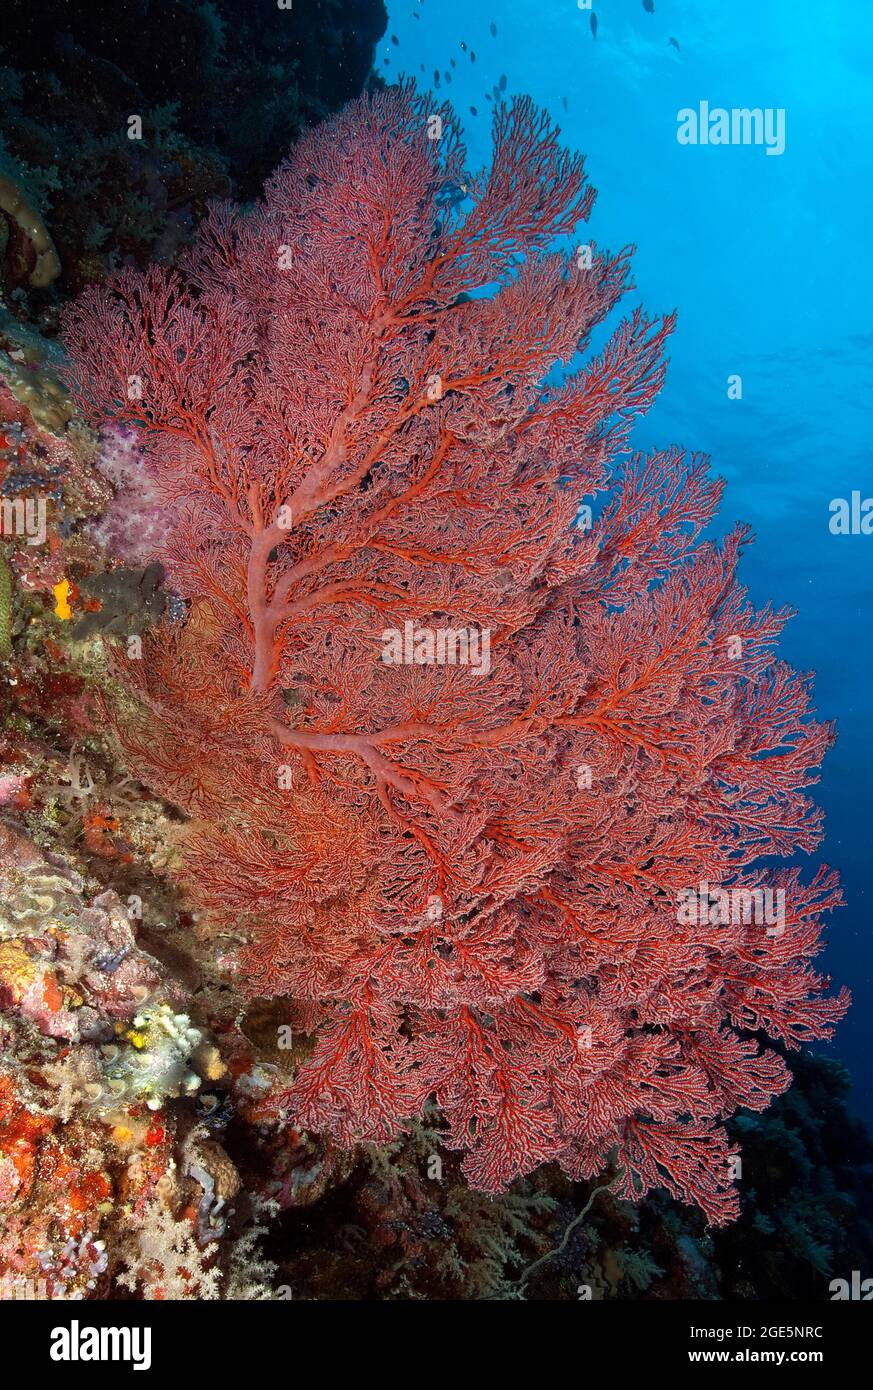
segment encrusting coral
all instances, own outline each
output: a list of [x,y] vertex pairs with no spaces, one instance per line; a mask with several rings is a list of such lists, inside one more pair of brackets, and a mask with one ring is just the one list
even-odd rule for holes
[[32,200],[28,198],[20,182],[0,172],[0,214],[5,215],[18,238],[24,242],[27,249],[19,254],[26,263],[24,273],[29,284],[34,288],[43,289],[49,286],[60,273],[60,260],[42,217]]
[[136,937],[136,900],[125,906],[112,890],[89,899],[82,878],[56,855],[46,855],[13,820],[0,824],[0,1297],[106,1297],[120,1284],[142,1297],[266,1297],[258,1280],[269,1271],[253,1247],[254,1203],[241,1197],[237,1168],[193,1112],[169,1102],[192,1097],[224,1078],[227,1070],[216,1045],[182,1010],[183,990],[164,965],[141,948]]
[[[113,421],[139,431],[148,478],[163,500],[165,525],[154,555],[189,608],[186,622],[154,626],[136,660],[118,648],[113,718],[134,775],[185,813],[184,874],[208,930],[242,944],[224,953],[237,987],[294,1001],[298,1030],[315,1038],[282,1102],[288,1119],[345,1143],[393,1140],[435,1095],[449,1146],[464,1151],[468,1181],[491,1191],[553,1159],[574,1179],[612,1169],[615,1191],[634,1200],[661,1186],[721,1224],[736,1217],[735,1154],[721,1121],[740,1106],[763,1109],[790,1083],[784,1059],[749,1036],[752,1029],[792,1047],[828,1033],[849,1002],[812,969],[824,914],[840,901],[835,875],[757,866],[819,844],[820,816],[806,794],[833,731],[810,717],[810,683],[773,657],[786,612],[754,611],[734,578],[747,533],[740,527],[720,546],[698,540],[721,497],[704,459],[672,449],[641,457],[625,453],[632,420],[656,398],[672,320],[626,319],[601,353],[557,386],[542,385],[550,370],[569,365],[627,288],[629,253],[549,249],[587,217],[593,200],[580,159],[563,152],[548,119],[523,98],[496,110],[492,168],[472,177],[453,111],[404,87],[364,99],[301,140],[254,210],[215,207],[178,271],[126,272],[71,305],[64,321],[75,399],[96,428]],[[777,931],[748,910],[768,893],[785,904]],[[692,920],[679,905],[699,889],[700,913]],[[732,893],[747,907],[722,914]]]

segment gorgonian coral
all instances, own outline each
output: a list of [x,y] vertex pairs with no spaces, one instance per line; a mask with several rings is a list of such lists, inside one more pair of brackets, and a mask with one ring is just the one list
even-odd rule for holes
[[[554,251],[592,208],[581,160],[562,151],[548,119],[524,99],[496,112],[491,169],[471,176],[453,113],[405,87],[365,98],[301,141],[254,210],[215,207],[181,269],[130,273],[90,291],[67,313],[66,336],[79,403],[93,422],[135,425],[166,510],[158,557],[190,607],[185,625],[163,625],[144,639],[142,659],[117,658],[129,693],[114,715],[135,774],[186,811],[186,878],[218,932],[244,931],[240,969],[251,994],[290,995],[315,1043],[286,1098],[289,1114],[346,1142],[388,1139],[434,1095],[471,1183],[494,1191],[547,1159],[586,1177],[613,1161],[626,1197],[661,1185],[721,1223],[737,1212],[730,1147],[718,1120],[739,1106],[764,1107],[789,1081],[782,1059],[749,1036],[756,1029],[793,1046],[825,1035],[848,1001],[821,997],[827,982],[812,970],[822,914],[840,898],[834,876],[755,867],[756,861],[816,847],[821,819],[805,794],[832,732],[809,717],[809,683],[772,656],[786,612],[754,611],[734,581],[744,530],[718,546],[698,540],[721,495],[702,458],[674,450],[630,457],[625,448],[633,418],[649,407],[663,380],[662,346],[674,323],[633,314],[584,367],[544,386],[549,370],[570,361],[627,288],[629,249],[613,257],[588,244]],[[784,894],[778,929],[749,912],[681,911],[682,896],[700,886]]]

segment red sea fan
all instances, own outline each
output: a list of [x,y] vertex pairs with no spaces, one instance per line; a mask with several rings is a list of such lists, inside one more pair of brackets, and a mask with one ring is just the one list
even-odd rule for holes
[[245,931],[241,967],[252,994],[290,995],[317,1040],[285,1100],[297,1122],[351,1142],[392,1137],[434,1094],[472,1184],[494,1191],[548,1159],[585,1178],[614,1161],[627,1197],[661,1186],[722,1223],[738,1210],[722,1118],[740,1105],[762,1109],[790,1080],[783,1060],[751,1038],[762,1031],[790,1046],[827,1035],[847,1006],[812,969],[822,914],[840,900],[835,878],[756,869],[755,862],[816,847],[821,818],[805,793],[833,733],[809,716],[809,683],[772,656],[786,612],[754,612],[734,579],[744,531],[718,546],[698,540],[721,496],[702,459],[674,450],[629,457],[628,430],[659,392],[669,320],[631,316],[584,368],[544,387],[549,370],[572,360],[627,288],[629,249],[613,257],[588,244],[556,253],[593,204],[580,159],[562,152],[547,118],[522,99],[497,112],[491,171],[472,177],[452,112],[405,87],[367,97],[303,138],[255,210],[215,207],[186,263],[94,287],[67,313],[66,336],[79,403],[92,420],[136,426],[166,511],[162,556],[170,584],[190,602],[188,622],[155,630],[138,660],[118,658],[130,691],[115,717],[135,773],[186,811],[186,878],[218,929]]

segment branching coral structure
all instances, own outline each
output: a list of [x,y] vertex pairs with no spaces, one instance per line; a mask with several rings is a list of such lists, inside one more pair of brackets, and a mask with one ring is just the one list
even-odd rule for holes
[[[835,875],[762,865],[818,846],[822,821],[807,792],[833,733],[810,714],[810,685],[773,656],[787,611],[754,611],[734,577],[747,532],[741,527],[719,545],[700,539],[721,498],[703,457],[672,449],[640,457],[627,451],[631,425],[659,393],[672,320],[633,314],[575,371],[577,355],[628,288],[630,253],[572,244],[594,201],[580,158],[563,150],[547,117],[522,98],[496,111],[491,168],[472,176],[453,111],[405,86],[365,97],[302,139],[254,209],[215,206],[178,270],[129,271],[88,291],[67,313],[65,331],[75,397],[93,425],[136,429],[149,485],[164,507],[154,555],[187,605],[186,621],[153,627],[136,654],[117,648],[118,697],[111,714],[133,775],[183,810],[186,882],[218,938],[238,940],[234,964],[252,995],[289,996],[310,1046],[283,1103],[296,1124],[329,1132],[342,1143],[391,1140],[435,1096],[449,1145],[464,1152],[468,1182],[492,1192],[549,1160],[575,1178],[617,1173],[612,1191],[632,1199],[661,1186],[720,1224],[736,1217],[735,1158],[720,1120],[741,1106],[762,1109],[789,1084],[784,1060],[749,1036],[755,1029],[791,1047],[826,1035],[848,1005],[813,968],[824,913],[840,901]],[[754,911],[763,900],[780,902],[777,917]]]

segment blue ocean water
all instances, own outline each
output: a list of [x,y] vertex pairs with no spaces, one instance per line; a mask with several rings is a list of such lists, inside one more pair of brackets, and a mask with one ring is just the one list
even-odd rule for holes
[[[780,654],[798,669],[815,671],[817,713],[838,725],[838,742],[826,759],[817,798],[827,811],[826,840],[816,856],[840,870],[848,904],[829,919],[824,967],[853,990],[855,1003],[831,1047],[852,1070],[854,1107],[873,1122],[873,1083],[869,1063],[873,1009],[873,943],[869,926],[873,784],[869,747],[873,712],[873,536],[830,534],[830,502],[856,493],[873,498],[869,413],[873,402],[873,332],[869,261],[873,215],[873,6],[854,0],[654,0],[654,14],[639,0],[593,0],[593,8],[562,0],[388,0],[389,22],[376,64],[388,82],[405,73],[444,93],[465,123],[472,164],[488,159],[492,105],[486,97],[505,74],[507,95],[528,93],[557,119],[567,144],[586,153],[589,176],[600,192],[590,225],[592,238],[614,250],[634,241],[636,292],[624,305],[643,304],[650,313],[679,310],[667,381],[656,407],[636,428],[638,449],[677,443],[707,452],[727,485],[717,531],[748,521],[756,536],[740,572],[754,602],[795,607]],[[769,155],[764,145],[683,145],[677,139],[677,112],[705,101],[713,107],[784,109],[785,149]],[[728,377],[742,377],[742,399],[729,399]]]

